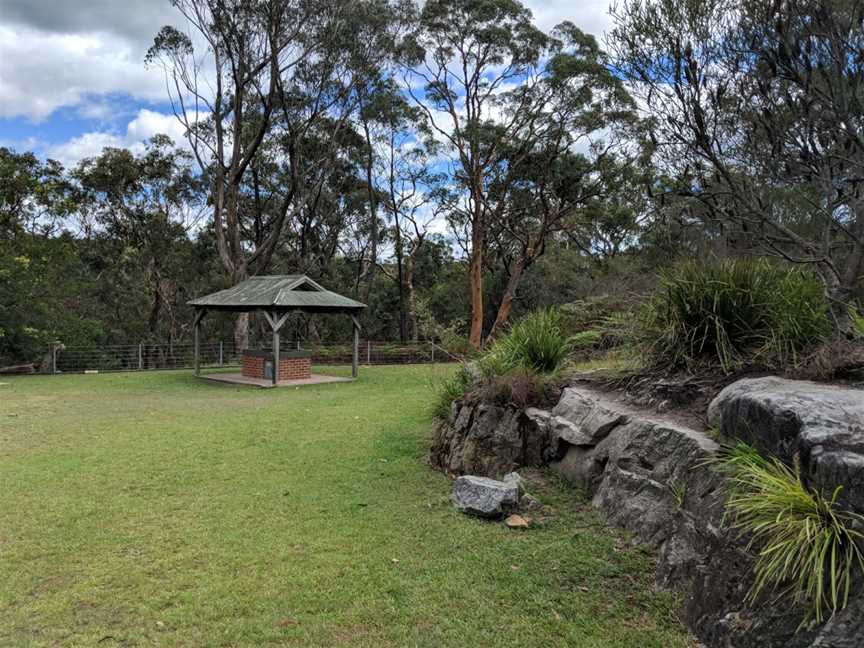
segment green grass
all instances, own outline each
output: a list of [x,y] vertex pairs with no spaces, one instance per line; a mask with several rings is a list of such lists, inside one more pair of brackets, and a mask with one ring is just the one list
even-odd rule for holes
[[184,372],[0,379],[0,462],[0,646],[490,646],[669,647],[693,645],[673,614],[678,602],[672,594],[652,592],[652,558],[608,530],[577,492],[557,486],[545,473],[538,473],[532,490],[555,511],[546,523],[524,532],[461,516],[447,502],[451,482],[424,463],[431,422],[429,381],[454,367],[404,367],[363,368],[359,382],[289,389],[261,390],[206,383]]

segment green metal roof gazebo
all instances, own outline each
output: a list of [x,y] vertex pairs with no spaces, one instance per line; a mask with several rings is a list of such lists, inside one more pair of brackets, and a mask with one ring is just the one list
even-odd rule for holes
[[[344,313],[350,315],[353,325],[352,377],[357,377],[359,360],[359,337],[360,325],[356,315],[367,305],[328,290],[305,275],[273,275],[252,277],[232,287],[187,302],[195,308],[194,331],[195,374],[200,375],[200,355],[199,351],[200,323],[208,311],[248,312],[261,311],[272,329],[275,367],[279,364],[280,341],[279,332],[291,312],[322,313]],[[278,381],[278,372],[273,371],[273,385]]]

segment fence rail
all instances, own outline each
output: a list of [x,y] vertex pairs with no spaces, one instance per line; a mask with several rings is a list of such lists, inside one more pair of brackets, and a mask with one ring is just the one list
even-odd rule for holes
[[[110,372],[192,368],[194,364],[194,345],[190,343],[170,344],[109,345],[97,347],[54,347],[50,349],[53,364],[48,373]],[[432,342],[406,343],[362,340],[359,347],[361,364],[376,365],[418,364],[455,361],[459,358]],[[351,364],[353,348],[351,342],[327,342],[294,341],[282,343],[282,350],[298,349],[311,351],[313,364],[322,365]],[[219,341],[200,344],[201,367],[205,368],[239,366],[240,355],[232,342]]]

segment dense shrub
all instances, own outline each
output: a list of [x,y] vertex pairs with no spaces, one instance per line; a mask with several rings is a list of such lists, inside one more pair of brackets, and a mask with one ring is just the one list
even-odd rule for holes
[[550,308],[536,311],[524,317],[512,326],[509,332],[493,344],[481,360],[481,364],[489,373],[500,376],[518,368],[528,369],[547,374],[555,372],[563,365],[571,350],[570,341],[563,330],[561,313],[556,309]]
[[639,322],[643,349],[650,364],[672,368],[689,368],[702,364],[719,365],[726,373],[746,364],[774,366],[796,362],[801,352],[824,339],[830,330],[827,305],[821,284],[815,276],[807,272],[782,268],[763,260],[724,260],[707,263],[686,262],[662,276],[659,289],[645,307]]
[[452,402],[467,396],[500,403],[511,403],[521,408],[543,402],[551,392],[559,371],[567,359],[571,349],[571,342],[562,329],[560,312],[555,309],[543,309],[527,315],[513,325],[508,333],[493,344],[481,355],[474,365],[474,370],[466,364],[438,386],[434,412],[436,418],[446,418],[449,414]]
[[766,459],[750,446],[740,444],[721,453],[718,464],[729,479],[729,492],[727,500],[727,523],[750,537],[749,547],[759,550],[755,566],[755,580],[747,598],[753,603],[764,591],[777,592],[789,596],[793,602],[807,606],[808,612],[805,622],[811,618],[820,623],[827,611],[834,612],[846,606],[852,584],[864,568],[864,560],[859,544],[864,536],[857,530],[864,521],[860,515],[842,510],[837,506],[838,487],[829,497],[804,485],[797,462],[791,468],[775,458]]

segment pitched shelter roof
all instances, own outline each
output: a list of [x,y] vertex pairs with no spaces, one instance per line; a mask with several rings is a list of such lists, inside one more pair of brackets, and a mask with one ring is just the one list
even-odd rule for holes
[[247,311],[262,309],[275,310],[302,310],[308,312],[355,312],[365,308],[365,304],[327,290],[305,275],[276,275],[252,277],[232,287],[189,301],[190,305],[200,309]]

